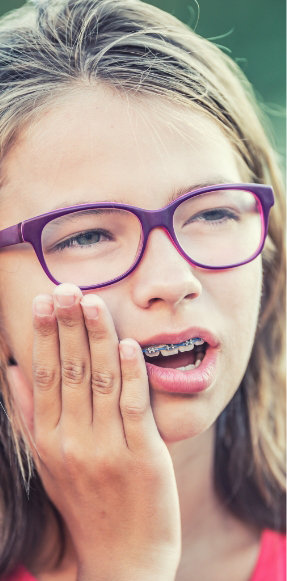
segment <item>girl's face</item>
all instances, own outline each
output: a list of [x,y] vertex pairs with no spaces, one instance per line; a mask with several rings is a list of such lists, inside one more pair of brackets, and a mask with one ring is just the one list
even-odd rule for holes
[[[176,128],[169,122],[176,110],[166,108],[166,114],[156,106],[129,102],[102,89],[80,94],[52,108],[26,129],[5,158],[0,221],[1,229],[58,207],[112,200],[152,210],[165,206],[174,192],[189,191],[202,185],[245,181],[240,173],[236,156],[227,138],[214,123],[203,116],[187,111],[182,114]],[[155,228],[151,233],[142,261],[131,275],[114,285],[94,291],[104,299],[112,315],[119,339],[131,337],[142,343],[159,334],[180,334],[195,326],[211,332],[219,343],[214,381],[208,388],[196,395],[163,392],[150,380],[152,408],[159,431],[166,442],[175,442],[201,433],[210,427],[235,393],[246,369],[254,340],[260,303],[262,276],[261,257],[241,267],[219,271],[213,271],[192,267],[177,251],[164,230]],[[33,337],[31,311],[32,299],[39,294],[52,294],[55,288],[42,269],[31,246],[24,244],[5,249],[0,255],[1,295],[4,323],[12,353],[19,366],[12,371],[17,401],[31,428],[33,413],[32,376],[32,357]]]

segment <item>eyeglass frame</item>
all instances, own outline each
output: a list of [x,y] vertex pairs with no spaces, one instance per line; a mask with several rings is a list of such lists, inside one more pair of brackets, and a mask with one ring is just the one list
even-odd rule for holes
[[[43,214],[24,221],[0,231],[0,248],[23,243],[31,243],[42,268],[50,280],[56,285],[62,284],[54,278],[47,267],[42,248],[42,232],[44,228],[50,221],[68,214],[88,210],[105,208],[126,210],[135,215],[141,224],[142,246],[140,251],[131,267],[123,274],[109,281],[95,285],[78,287],[82,290],[91,290],[112,285],[125,278],[134,271],[140,262],[145,250],[149,234],[155,228],[163,228],[167,233],[171,241],[177,250],[189,264],[208,270],[224,270],[237,267],[251,262],[262,252],[268,231],[269,212],[274,203],[274,194],[272,186],[257,184],[222,184],[206,187],[186,193],[162,208],[155,210],[148,210],[125,204],[106,202],[91,204],[83,204],[64,208]],[[192,260],[184,251],[178,241],[173,226],[173,218],[176,208],[186,200],[206,193],[227,190],[249,191],[258,199],[263,230],[259,247],[251,257],[244,261],[226,266],[207,266]]]

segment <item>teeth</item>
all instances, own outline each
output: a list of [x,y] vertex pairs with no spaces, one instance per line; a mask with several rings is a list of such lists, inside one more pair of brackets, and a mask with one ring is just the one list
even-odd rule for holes
[[178,348],[180,352],[182,352],[189,351],[194,349],[194,344],[190,344],[192,345],[182,346]]
[[[194,363],[196,364],[190,364],[184,367],[179,367],[175,369],[177,369],[183,371],[187,371],[189,370],[198,368],[202,361],[203,360],[199,359]],[[160,353],[158,352],[154,354],[150,354],[147,356],[151,357],[154,357],[158,355]],[[166,356],[166,352],[161,353]]]
[[178,350],[176,347],[175,349],[165,350],[160,351],[160,353],[164,356],[168,356],[176,354],[178,354]]
[[184,367],[180,367],[176,369],[183,371],[187,371],[195,368],[195,365],[194,364],[190,364]]
[[184,367],[182,367],[176,368],[179,370],[183,371],[187,371],[198,368],[201,363],[201,360],[199,359],[194,363],[196,364],[190,364]]
[[[195,346],[203,345],[205,341],[199,338],[197,339],[190,339],[185,341],[183,345],[178,344],[172,345],[174,344],[165,344],[154,346],[150,346],[143,350],[147,356],[152,357],[157,356],[160,352],[163,356],[167,356],[177,354],[180,350],[180,352],[184,352],[193,350]],[[165,348],[162,351],[161,348]]]

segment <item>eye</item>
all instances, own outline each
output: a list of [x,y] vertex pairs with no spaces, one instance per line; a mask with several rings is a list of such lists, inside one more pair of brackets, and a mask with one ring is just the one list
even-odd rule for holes
[[106,231],[96,229],[98,230],[89,230],[78,234],[68,238],[59,243],[54,246],[53,250],[62,250],[66,248],[70,248],[85,247],[94,245],[98,244],[103,241],[107,240],[111,240],[111,234]]
[[75,242],[80,245],[86,245],[98,243],[100,241],[102,234],[98,231],[90,231],[82,234],[81,234],[75,238],[74,239]]
[[234,212],[229,209],[225,208],[213,208],[208,210],[203,211],[189,218],[185,223],[185,225],[194,222],[198,222],[221,223],[226,222],[229,220],[239,221],[239,216]]

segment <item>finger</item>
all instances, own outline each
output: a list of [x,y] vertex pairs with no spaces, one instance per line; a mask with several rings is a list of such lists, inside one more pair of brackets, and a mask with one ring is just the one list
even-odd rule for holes
[[34,422],[36,434],[39,429],[48,430],[54,429],[58,423],[61,415],[60,370],[59,344],[58,327],[54,311],[53,298],[51,295],[40,295],[34,299],[32,308],[33,318],[34,337],[33,354],[34,404]]
[[149,387],[148,380],[144,358],[140,347],[138,343],[132,339],[124,339],[120,344],[121,367],[122,377],[122,386],[120,402],[121,413],[123,418],[124,428],[127,444],[131,452],[154,451],[161,440],[153,415],[150,403]]
[[62,417],[65,422],[72,420],[74,426],[86,424],[91,424],[92,418],[92,402],[90,376],[90,360],[89,345],[82,312],[80,301],[82,297],[82,293],[78,287],[72,284],[64,283],[56,288],[54,294],[54,306],[58,324],[59,332],[62,387]]
[[91,379],[93,398],[93,428],[98,441],[108,442],[115,441],[119,442],[120,437],[124,442],[124,434],[121,415],[119,407],[119,402],[121,387],[121,376],[118,346],[118,339],[111,314],[108,309],[103,300],[96,295],[88,294],[82,298],[81,303],[85,317],[85,322],[89,339],[91,359]]

